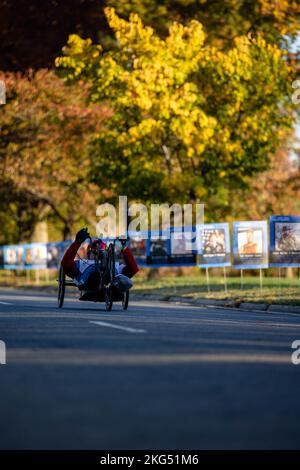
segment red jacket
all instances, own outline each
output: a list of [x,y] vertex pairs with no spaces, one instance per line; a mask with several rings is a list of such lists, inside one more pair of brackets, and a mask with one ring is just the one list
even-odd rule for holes
[[[80,244],[75,241],[67,248],[61,261],[61,264],[64,269],[67,276],[74,278],[76,274],[76,269],[75,258],[77,254]],[[122,252],[125,264],[122,270],[122,274],[130,278],[134,276],[139,270],[139,268],[129,247],[125,247]]]

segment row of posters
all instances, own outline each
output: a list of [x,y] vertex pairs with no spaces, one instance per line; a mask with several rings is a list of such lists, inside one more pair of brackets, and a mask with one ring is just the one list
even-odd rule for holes
[[36,243],[17,245],[8,245],[0,248],[0,267],[13,270],[20,269],[40,269],[53,268],[57,269],[65,249],[69,246],[70,241],[65,242],[51,243]]
[[147,240],[134,239],[131,244],[134,253],[141,265],[151,266],[186,266],[197,265],[202,268],[209,267],[226,267],[232,266],[238,269],[262,269],[270,267],[300,267],[300,216],[270,216],[270,237],[268,233],[268,221],[238,221],[232,223],[232,249],[229,227],[229,223],[220,223],[204,224],[194,228],[187,228],[188,238],[176,239],[175,233],[165,240],[155,240],[151,238]]
[[196,228],[186,228],[184,235],[173,229],[170,233],[162,231],[153,232],[146,240],[144,234],[140,235],[131,234],[130,241],[130,247],[139,265],[144,266],[152,266],[156,267],[171,266],[195,266],[197,261],[197,251],[195,248],[196,232]]
[[[300,216],[271,216],[270,221],[270,243],[269,245],[268,226],[267,221],[244,221],[232,223],[232,250],[231,248],[229,224],[225,223],[204,224],[196,227],[185,227],[184,234],[175,229],[170,232],[152,232],[150,237],[146,238],[144,234],[131,234],[130,245],[139,265],[148,267],[177,266],[220,267],[232,266],[236,268],[251,269],[260,269],[270,267],[300,267]],[[0,267],[7,269],[34,269],[57,268],[64,252],[71,242],[67,241],[55,243],[37,243],[18,245],[0,246]],[[83,250],[79,255],[84,258]]]
[[[229,226],[228,223],[203,224],[193,229],[189,229],[187,236],[182,235],[181,238],[176,238],[176,232],[171,233],[169,237],[166,233],[166,239],[155,239],[152,234],[151,238],[144,240],[138,237],[134,238],[131,242],[131,248],[140,265],[152,265],[157,267],[174,265],[181,266],[199,265],[201,267],[224,267],[232,265],[232,261]],[[259,268],[268,267],[267,223],[261,221],[257,222],[233,222],[233,266],[238,267]],[[164,236],[164,232],[160,232],[160,237]]]

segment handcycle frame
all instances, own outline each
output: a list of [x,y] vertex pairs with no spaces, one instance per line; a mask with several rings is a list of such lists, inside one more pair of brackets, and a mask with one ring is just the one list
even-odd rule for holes
[[[95,265],[96,265],[100,275],[100,282],[98,290],[90,291],[90,298],[80,298],[80,300],[88,300],[96,302],[105,302],[105,307],[106,311],[111,311],[114,301],[121,301],[123,310],[127,310],[129,301],[129,291],[122,293],[117,292],[113,284],[115,276],[115,244],[117,240],[124,240],[116,237],[108,246],[107,251],[102,250],[97,248],[95,259]],[[63,308],[65,293],[66,286],[78,287],[71,279],[66,276],[63,266],[60,264],[58,279],[57,278],[58,286],[58,293],[57,297],[58,301],[58,308]],[[91,237],[88,238],[92,241]]]

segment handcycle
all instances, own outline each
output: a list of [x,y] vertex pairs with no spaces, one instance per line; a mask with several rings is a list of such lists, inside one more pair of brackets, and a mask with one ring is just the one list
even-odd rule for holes
[[[115,277],[115,245],[118,240],[122,241],[122,239],[117,238],[109,243],[107,250],[103,250],[98,247],[94,253],[94,258],[96,269],[98,272],[100,281],[97,289],[88,291],[82,296],[82,290],[79,300],[98,302],[104,302],[106,311],[111,311],[114,302],[121,301],[123,310],[127,310],[129,302],[129,291],[123,292],[119,292],[114,283]],[[62,265],[60,265],[58,279],[58,291],[57,296],[58,304],[58,308],[62,308],[64,303],[65,291],[67,286],[78,287],[72,279],[67,277]],[[91,237],[88,238],[92,241]]]

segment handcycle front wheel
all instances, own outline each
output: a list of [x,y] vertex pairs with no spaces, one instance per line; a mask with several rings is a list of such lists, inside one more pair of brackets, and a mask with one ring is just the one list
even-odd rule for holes
[[113,244],[111,243],[108,248],[108,270],[110,283],[113,283],[115,276],[115,249]]
[[107,283],[105,287],[105,305],[106,311],[111,311],[113,303],[113,288],[112,290],[113,283],[115,276],[115,256],[114,245],[110,244],[108,248],[107,255],[106,273],[105,278],[106,283]]
[[58,285],[58,298],[57,296],[58,304],[58,308],[62,308],[64,301],[65,291],[65,287],[66,281],[64,269],[61,265],[59,270]]
[[123,294],[122,305],[123,310],[127,310],[129,301],[129,291],[127,291]]

